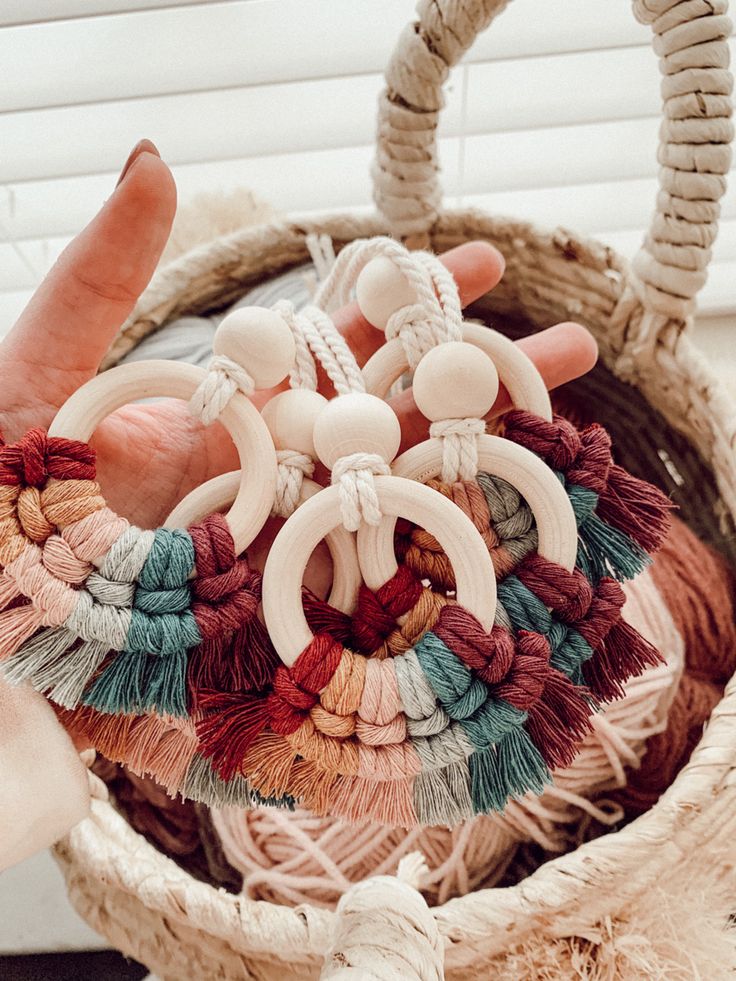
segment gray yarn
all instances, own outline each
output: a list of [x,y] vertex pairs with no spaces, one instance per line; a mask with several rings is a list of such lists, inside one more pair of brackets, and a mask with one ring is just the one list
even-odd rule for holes
[[504,479],[484,472],[479,472],[475,477],[486,499],[494,528],[504,547],[516,562],[520,562],[525,556],[536,549],[538,545],[538,537],[534,517],[528,504],[515,488]]
[[181,793],[183,797],[211,806],[234,806],[249,810],[253,805],[254,795],[247,780],[241,776],[237,776],[227,781],[223,780],[214,770],[210,761],[197,753],[189,765]]

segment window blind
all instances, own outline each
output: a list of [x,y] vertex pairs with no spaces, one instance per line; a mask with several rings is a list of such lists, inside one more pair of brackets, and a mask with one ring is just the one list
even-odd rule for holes
[[[302,215],[335,208],[371,208],[369,173],[377,96],[385,64],[400,30],[413,16],[415,0],[189,0],[7,0],[0,8],[0,332],[7,330],[54,259],[110,193],[127,151],[142,135],[154,139],[174,172],[183,202],[200,191],[248,188],[281,211]],[[552,226],[560,224],[598,237],[630,256],[635,252],[654,204],[657,167],[655,152],[659,122],[659,75],[648,28],[636,23],[627,0],[514,0],[451,77],[440,133],[442,180],[449,205],[474,205]],[[736,306],[736,193],[723,200],[721,230],[700,307],[705,315],[729,314]]]

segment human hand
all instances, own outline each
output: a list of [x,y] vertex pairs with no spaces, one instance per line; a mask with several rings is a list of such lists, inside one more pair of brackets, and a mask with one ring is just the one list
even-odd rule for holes
[[[0,428],[9,442],[33,426],[47,427],[64,401],[96,373],[106,351],[152,275],[168,237],[177,204],[173,176],[153,145],[144,140],[129,157],[119,184],[98,215],[65,250],[6,339],[0,345],[0,375],[3,379],[3,408],[0,414]],[[91,441],[97,453],[99,480],[109,506],[144,528],[160,525],[177,502],[192,489],[213,476],[238,467],[237,455],[229,437],[219,423],[204,429],[181,401],[165,400],[154,404],[126,406],[103,421]],[[596,345],[586,330],[577,324],[562,324],[519,342],[551,388],[587,372],[596,360]],[[442,258],[457,280],[463,306],[474,301],[498,284],[504,269],[502,254],[485,243],[469,243],[446,253]],[[365,321],[354,303],[335,315],[336,322],[362,365],[381,343],[382,335]],[[403,429],[402,450],[426,437],[426,422],[417,411],[408,392],[394,402]],[[502,391],[493,411],[500,412],[508,404]],[[323,390],[330,395],[329,382],[322,377]],[[258,393],[259,405],[271,393]]]

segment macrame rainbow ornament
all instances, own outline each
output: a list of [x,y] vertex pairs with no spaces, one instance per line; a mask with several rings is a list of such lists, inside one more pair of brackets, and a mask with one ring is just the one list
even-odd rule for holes
[[[389,238],[356,241],[342,251],[319,297],[326,307],[344,300],[354,286],[360,310],[368,322],[386,334],[387,340],[363,368],[367,391],[382,397],[407,369],[414,370],[422,359],[437,343],[464,341],[482,350],[492,359],[515,408],[503,416],[503,435],[538,454],[557,474],[569,496],[578,524],[579,545],[576,565],[592,583],[608,576],[622,582],[633,578],[649,564],[649,555],[659,549],[668,532],[671,503],[655,486],[636,478],[612,461],[610,438],[603,427],[594,424],[578,431],[569,421],[552,413],[549,396],[538,370],[519,347],[492,329],[463,321],[457,286],[432,256],[409,252]],[[445,455],[444,482],[475,479],[472,436],[486,431],[483,419],[460,416],[433,422],[432,432],[446,443],[455,443],[455,455]],[[453,387],[453,380],[446,374],[445,387]]]
[[[256,613],[260,602],[260,576],[237,551],[227,520],[218,514],[200,518],[230,505],[243,510],[243,483],[260,492],[238,520],[250,536],[263,525],[276,463],[276,498],[269,501],[275,514],[286,515],[319,486],[311,482],[310,419],[326,400],[316,392],[315,358],[321,363],[338,392],[362,388],[362,378],[344,341],[324,314],[314,308],[297,314],[283,302],[273,311],[250,309],[228,317],[219,329],[209,373],[164,361],[142,365],[143,380],[134,366],[118,369],[93,382],[63,409],[53,428],[76,429],[88,401],[105,402],[99,418],[130,397],[134,386],[140,396],[162,391],[186,396],[193,389],[190,407],[206,423],[218,418],[241,429],[241,455],[248,455],[250,474],[227,474],[195,490],[169,517],[168,528],[143,533],[107,510],[94,479],[94,454],[84,442],[32,430],[17,445],[0,449],[6,520],[0,532],[6,567],[2,575],[3,601],[17,606],[0,615],[0,639],[6,676],[15,683],[29,681],[66,709],[63,720],[112,757],[162,781],[171,792],[196,788],[197,777],[221,782],[198,754],[194,722],[201,701],[260,692],[271,678],[278,660]],[[359,576],[352,537],[339,529],[328,541],[336,576],[331,601],[350,609]],[[290,369],[291,389],[272,400],[265,418],[278,448],[275,454],[267,429],[243,394],[279,382]],[[311,597],[314,615],[333,620],[338,611]],[[290,408],[291,427],[280,424],[284,407]],[[233,784],[225,795],[235,803]]]
[[[368,394],[334,399],[317,417],[313,441],[321,462],[332,471],[333,486],[308,501],[289,519],[272,546],[264,574],[264,613],[271,638],[284,664],[276,673],[273,692],[263,709],[269,725],[250,736],[240,729],[241,770],[263,795],[291,795],[318,813],[332,813],[355,820],[365,817],[398,825],[456,822],[475,813],[504,809],[508,799],[542,791],[552,767],[568,764],[588,726],[594,694],[554,664],[548,635],[555,633],[549,609],[544,630],[513,631],[496,620],[496,577],[487,547],[470,520],[450,501],[414,480],[389,473],[401,437],[397,419],[384,401]],[[539,537],[538,553],[524,560],[520,581],[538,606],[537,591],[553,601],[554,618],[566,634],[565,655],[598,662],[600,675],[609,680],[634,673],[659,660],[656,651],[620,619],[619,584],[607,578],[593,586],[576,567],[577,529],[573,509],[560,481],[535,454],[507,440],[485,435],[477,446],[481,464],[519,487],[534,513]],[[357,527],[358,555],[364,582],[353,619],[352,648],[326,634],[312,635],[300,609],[301,573],[314,546],[337,523],[338,508],[347,527]],[[455,570],[456,596],[453,602],[428,589],[404,566],[398,568],[393,553],[394,521],[401,514],[437,537]],[[459,358],[464,360],[464,399],[495,399],[490,360],[461,344],[437,347],[443,358],[423,359],[417,370],[436,411],[446,414],[441,377]],[[378,623],[404,626],[405,650],[387,650]],[[415,449],[434,458],[443,451],[439,441],[429,441]]]
[[[453,824],[473,814],[503,810],[509,799],[542,791],[552,768],[571,762],[598,701],[619,696],[622,681],[658,660],[657,652],[621,619],[624,561],[611,561],[612,540],[626,522],[614,518],[633,485],[643,514],[655,495],[619,477],[599,481],[596,499],[583,519],[572,488],[585,486],[578,458],[548,467],[543,446],[486,434],[483,419],[494,401],[500,374],[521,412],[552,425],[549,409],[514,390],[518,362],[508,359],[493,334],[495,358],[466,338],[454,285],[432,257],[412,257],[396,246],[416,299],[393,319],[399,352],[412,350],[416,402],[432,424],[432,438],[398,458],[399,422],[386,402],[365,390],[379,373],[374,363],[363,377],[323,311],[249,310],[226,317],[217,334],[209,371],[160,361],[116,368],[87,384],[61,410],[47,435],[35,430],[0,452],[0,657],[10,681],[29,681],[64,707],[65,719],[118,759],[163,778],[168,790],[212,803],[303,805],[319,813],[400,825]],[[244,467],[196,490],[157,531],[141,531],[104,506],[87,441],[104,416],[129,400],[154,395],[185,398],[203,422],[219,419],[232,434]],[[423,482],[436,476],[470,483],[479,471],[522,494],[534,517],[538,544],[499,585],[486,542],[461,507]],[[437,541],[454,584],[452,595],[395,560],[395,519],[407,519]],[[327,537],[335,569],[330,604],[303,595],[303,576],[310,554]],[[262,581],[243,555],[272,511],[288,516],[269,553]],[[288,373],[301,391],[283,392],[258,415],[246,395],[279,383]],[[338,395],[329,402],[317,394],[311,354],[324,362]],[[316,300],[326,305],[333,282],[366,252],[341,257]],[[315,456],[331,473],[332,486],[321,490],[309,480]]]

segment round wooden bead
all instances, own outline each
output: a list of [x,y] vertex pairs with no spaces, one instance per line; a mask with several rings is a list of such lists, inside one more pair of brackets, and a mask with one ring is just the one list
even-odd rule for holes
[[463,342],[445,342],[431,349],[422,359],[416,369],[412,384],[413,396],[416,404],[423,416],[432,422],[449,419],[468,418],[483,418],[492,407],[497,397],[499,385],[498,375],[492,360],[474,345]]
[[290,328],[281,316],[269,309],[260,307],[246,307],[229,313],[223,320],[216,331],[213,343],[213,350],[216,355],[223,355],[245,368],[253,379],[256,389],[268,389],[278,384],[287,376],[293,365],[295,357],[295,343]]
[[327,399],[318,393],[310,390],[295,389],[282,392],[269,400],[262,410],[262,416],[268,427],[277,450],[291,450],[314,457],[315,451],[313,436],[316,419],[327,404]]
[[327,468],[331,470],[338,458],[360,452],[379,455],[386,463],[392,462],[400,447],[401,433],[399,422],[391,407],[384,401],[374,396],[362,393],[352,393],[335,398],[326,405],[317,418],[314,428],[314,445],[318,457]]
[[394,312],[402,308],[417,303],[417,296],[409,282],[393,261],[383,255],[370,260],[360,273],[356,282],[356,299],[362,314],[369,323],[380,330],[385,330],[388,321]]

